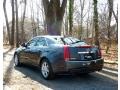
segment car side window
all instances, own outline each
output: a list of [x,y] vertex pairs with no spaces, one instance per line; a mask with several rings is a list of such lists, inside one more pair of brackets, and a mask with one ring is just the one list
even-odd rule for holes
[[46,38],[46,42],[49,44],[47,45],[54,44],[55,42],[48,38]]
[[45,39],[46,38],[41,37],[37,39],[36,46],[47,46]]
[[36,41],[37,40],[33,39],[27,43],[27,46],[36,46]]

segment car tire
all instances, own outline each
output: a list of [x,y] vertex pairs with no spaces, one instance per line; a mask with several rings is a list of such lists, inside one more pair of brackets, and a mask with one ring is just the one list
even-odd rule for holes
[[19,58],[17,54],[15,54],[14,57],[14,64],[16,67],[20,66],[20,63]]
[[41,65],[41,74],[43,78],[47,80],[54,79],[54,75],[56,75],[54,73],[51,65],[47,59],[43,59],[45,60],[42,60]]

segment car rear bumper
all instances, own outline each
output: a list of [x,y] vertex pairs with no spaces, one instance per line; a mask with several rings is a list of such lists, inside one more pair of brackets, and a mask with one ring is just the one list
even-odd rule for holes
[[85,61],[66,61],[66,71],[74,72],[83,73],[87,73],[91,72],[98,71],[102,70],[104,61],[103,59],[95,59],[97,60]]

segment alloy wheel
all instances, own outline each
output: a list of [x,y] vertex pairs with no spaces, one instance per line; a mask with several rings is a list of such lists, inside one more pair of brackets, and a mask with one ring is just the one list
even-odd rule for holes
[[43,76],[46,78],[49,76],[49,67],[48,63],[44,61],[41,66],[41,71]]

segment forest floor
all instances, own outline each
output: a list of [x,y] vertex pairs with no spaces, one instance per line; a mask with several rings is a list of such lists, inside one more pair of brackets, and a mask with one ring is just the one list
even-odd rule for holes
[[110,49],[109,50],[107,54],[106,51],[106,47],[105,46],[101,46],[102,57],[104,58],[104,65],[110,68],[118,68],[118,46],[116,45],[111,45]]

